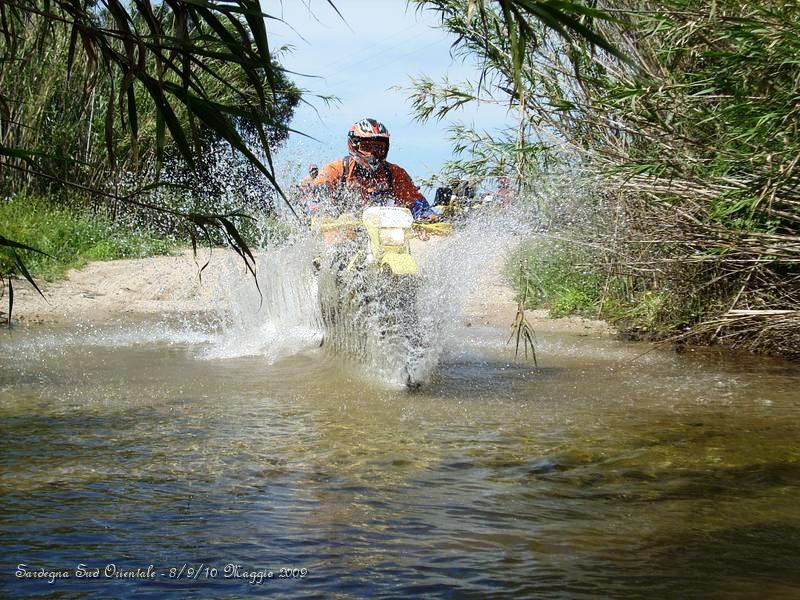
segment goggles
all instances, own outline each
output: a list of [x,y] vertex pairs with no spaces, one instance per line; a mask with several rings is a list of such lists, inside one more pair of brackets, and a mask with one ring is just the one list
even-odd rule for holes
[[356,139],[356,147],[363,155],[374,156],[380,159],[385,159],[388,153],[388,144],[385,140],[367,139]]

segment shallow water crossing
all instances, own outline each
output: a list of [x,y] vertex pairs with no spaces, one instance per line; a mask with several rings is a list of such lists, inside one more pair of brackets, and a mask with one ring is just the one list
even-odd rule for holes
[[[768,359],[654,352],[638,357],[644,348],[600,338],[550,334],[538,336],[539,368],[512,359],[502,330],[473,325],[452,331],[435,378],[418,392],[391,388],[323,349],[310,348],[268,361],[264,356],[214,357],[215,337],[162,323],[143,322],[83,329],[63,328],[3,332],[0,347],[0,534],[2,595],[16,597],[52,594],[127,597],[198,596],[359,597],[702,598],[796,598],[800,592],[800,430],[797,368]],[[20,563],[30,572],[68,573],[52,579],[21,575]],[[119,573],[141,570],[140,577],[105,576],[109,564]],[[100,576],[77,578],[78,565]]]

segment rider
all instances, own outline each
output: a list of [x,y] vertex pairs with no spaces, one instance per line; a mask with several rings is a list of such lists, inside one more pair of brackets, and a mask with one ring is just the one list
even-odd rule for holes
[[300,193],[307,193],[311,191],[311,185],[315,178],[316,179],[319,173],[319,167],[313,163],[308,166],[308,173],[301,181],[297,186],[297,188]]
[[425,198],[404,169],[386,160],[389,148],[389,132],[383,124],[369,117],[354,124],[347,134],[348,155],[324,166],[318,176],[310,183],[313,191],[348,192],[356,195],[364,206],[371,204],[384,204],[405,206],[410,209],[415,219],[427,219],[434,214]]

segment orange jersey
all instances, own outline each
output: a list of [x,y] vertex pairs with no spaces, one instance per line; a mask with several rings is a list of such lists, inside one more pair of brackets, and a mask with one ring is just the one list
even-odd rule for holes
[[346,157],[327,164],[312,183],[312,187],[316,188],[325,187],[332,191],[337,191],[341,185],[346,190],[357,191],[365,202],[375,199],[381,199],[387,197],[394,199],[399,206],[411,206],[415,201],[425,199],[406,171],[397,165],[388,162],[374,174],[366,173],[358,167],[356,162]]

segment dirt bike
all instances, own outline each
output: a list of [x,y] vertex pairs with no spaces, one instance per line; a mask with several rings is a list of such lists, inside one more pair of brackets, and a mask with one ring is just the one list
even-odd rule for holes
[[434,205],[442,211],[443,218],[452,222],[460,222],[465,220],[469,215],[482,208],[483,202],[479,199],[475,197],[475,190],[464,183],[450,187],[441,187],[436,190],[435,200]]
[[322,218],[312,224],[324,241],[318,267],[318,290],[325,335],[324,343],[363,362],[410,387],[419,386],[429,335],[419,317],[418,292],[420,281],[420,268],[410,250],[410,240],[414,227],[414,220],[409,209],[397,207],[368,207],[357,217],[351,213],[335,218]]

